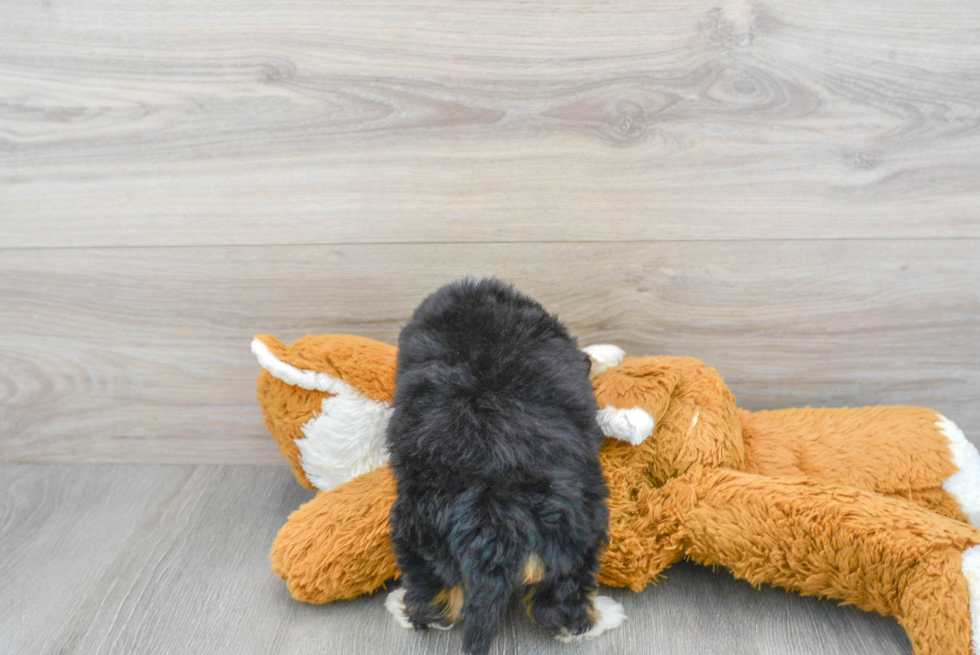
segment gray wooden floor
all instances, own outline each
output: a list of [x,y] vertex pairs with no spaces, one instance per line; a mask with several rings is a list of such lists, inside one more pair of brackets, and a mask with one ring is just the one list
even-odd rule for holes
[[[271,654],[458,653],[460,631],[415,633],[396,627],[383,610],[383,594],[319,607],[295,602],[268,567],[267,550],[280,524],[311,493],[298,487],[287,468],[241,466],[0,465],[0,653],[197,654],[216,653]],[[557,644],[529,625],[519,606],[511,609],[493,653],[611,654],[616,653],[685,653],[875,655],[908,653],[910,648],[903,631],[893,620],[768,588],[758,590],[723,573],[685,563],[671,570],[666,581],[639,594],[621,590],[603,590],[624,603],[630,620],[618,631],[578,646]]]
[[[912,403],[937,407],[980,444],[980,4],[974,0],[616,0],[499,0],[264,0],[4,0],[0,16],[0,653],[455,653],[458,634],[407,635],[388,623],[379,596],[320,608],[294,603],[269,570],[266,552],[277,529],[304,498],[263,425],[255,399],[251,335],[271,332],[288,341],[307,333],[350,332],[393,342],[415,304],[441,283],[467,272],[505,276],[560,315],[582,342],[617,342],[632,354],[695,355],[719,369],[744,408]],[[754,590],[724,573],[680,565],[662,585],[638,595],[619,593],[631,617],[625,629],[596,642],[560,649],[512,613],[497,652],[828,653],[909,653],[908,643],[895,622],[770,589]]]

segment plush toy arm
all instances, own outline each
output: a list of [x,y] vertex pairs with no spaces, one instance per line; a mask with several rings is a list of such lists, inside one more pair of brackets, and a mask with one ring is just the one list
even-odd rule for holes
[[663,493],[676,496],[687,494],[686,507],[679,505],[687,555],[701,564],[726,566],[735,576],[756,584],[766,583],[805,594],[831,598],[897,618],[906,630],[916,654],[936,653],[967,655],[971,652],[970,587],[980,585],[980,530],[910,504],[872,493],[798,478],[771,478],[728,470],[710,470],[701,468],[665,485]]
[[[629,462],[629,466],[644,469],[656,486],[682,474],[694,465],[744,469],[744,458],[741,423],[734,399],[718,372],[694,358],[658,356],[625,359],[622,364],[596,377],[592,384],[600,407],[599,422],[604,434],[635,446],[632,453],[622,447],[615,453],[604,445],[607,454],[615,454],[615,459]],[[621,412],[647,416],[646,429],[639,435],[621,434],[610,419]],[[626,424],[632,428],[641,424],[638,419],[628,416]],[[616,408],[609,417],[603,415],[612,408]],[[603,461],[604,469],[613,462]]]
[[809,408],[740,413],[747,471],[772,476],[800,476],[906,499],[949,517],[980,525],[980,456],[954,423],[929,408],[882,406],[878,407],[822,409]]
[[621,465],[617,467],[607,448],[606,455],[606,475],[610,492],[607,503],[610,511],[608,547],[601,557],[601,569],[597,577],[600,583],[616,587],[628,587],[637,592],[659,579],[664,571],[684,557],[683,531],[681,524],[684,513],[678,509],[688,506],[690,494],[665,493],[663,488],[650,486],[644,479],[643,472]]
[[[680,358],[653,357],[639,358],[627,357],[620,364],[593,377],[593,388],[600,407],[612,410],[630,410],[634,408],[641,408],[651,419],[650,429],[661,420],[681,379],[683,373],[675,364]],[[609,435],[629,441],[634,441],[614,434]]]
[[293,512],[276,537],[270,555],[273,570],[285,580],[293,597],[301,601],[318,604],[355,597],[378,590],[385,581],[399,576],[391,544],[388,518],[396,496],[395,482],[389,467],[385,466],[320,494]]

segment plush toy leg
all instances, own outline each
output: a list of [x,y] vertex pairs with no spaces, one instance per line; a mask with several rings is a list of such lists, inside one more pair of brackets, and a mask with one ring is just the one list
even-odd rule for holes
[[285,580],[293,597],[304,602],[320,604],[373,592],[382,587],[384,582],[399,575],[391,545],[388,518],[396,496],[395,482],[389,467],[382,467],[319,495],[293,512],[276,537],[270,554],[273,570]]
[[939,486],[934,488],[912,490],[883,494],[889,497],[913,503],[946,517],[959,521],[973,524],[962,511],[957,498]]
[[970,655],[970,567],[964,571],[962,552],[980,544],[980,530],[911,504],[872,493],[798,478],[773,478],[726,470],[696,469],[664,486],[663,493],[675,498],[674,511],[679,513],[687,555],[699,564],[727,566],[735,576],[756,584],[766,583],[808,595],[828,597],[897,618],[908,631],[916,654]]
[[746,456],[746,471],[771,476],[800,476],[906,499],[949,517],[980,525],[980,455],[951,421],[928,408],[883,406],[859,408],[823,409],[807,408],[741,413]]
[[[970,578],[980,573],[975,565],[971,568],[968,562],[970,558],[954,548],[948,548],[926,554],[911,573],[906,581],[897,618],[908,634],[914,653],[922,655],[970,654],[974,631],[971,625],[976,618],[971,611],[971,593],[980,592],[977,586],[980,581]],[[936,620],[939,612],[943,615],[942,620]]]
[[665,493],[664,488],[651,486],[644,470],[631,467],[628,459],[620,460],[606,458],[604,469],[610,493],[607,503],[610,511],[609,546],[602,556],[598,580],[602,584],[618,587],[628,587],[637,592],[659,579],[663,571],[684,557],[683,535],[681,522],[684,510],[693,502],[685,486],[671,487],[676,493]]

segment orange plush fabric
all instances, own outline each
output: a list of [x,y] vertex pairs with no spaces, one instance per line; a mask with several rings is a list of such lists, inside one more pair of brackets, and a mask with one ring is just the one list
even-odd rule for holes
[[300,601],[321,603],[336,599],[348,599],[380,589],[385,581],[399,576],[391,546],[388,518],[395,496],[395,481],[387,465],[360,476],[327,492],[322,492],[293,513],[278,535],[271,555],[273,570],[282,578],[288,580],[291,594]]
[[[603,558],[599,582],[641,590],[680,558],[728,568],[737,578],[837,600],[897,618],[907,631],[916,653],[969,654],[972,647],[969,580],[980,572],[980,531],[970,525],[962,509],[977,499],[954,496],[943,487],[951,477],[963,474],[953,455],[957,447],[961,461],[972,445],[954,444],[946,422],[932,409],[908,407],[879,407],[848,409],[791,409],[751,413],[740,409],[718,373],[698,360],[680,357],[629,358],[593,378],[598,405],[633,432],[630,440],[607,438],[599,455],[610,491],[610,544]],[[319,604],[372,592],[398,574],[389,540],[387,518],[396,493],[390,470],[385,465],[322,492],[291,515],[275,541],[271,554],[273,568],[297,599]],[[339,433],[305,437],[301,427],[315,418],[330,392],[300,388],[297,383],[338,390],[333,380],[343,380],[354,416],[361,401],[366,409],[389,403],[394,391],[396,350],[391,346],[348,335],[307,337],[288,348],[268,335],[256,339],[264,346],[252,346],[266,370],[260,375],[258,395],[269,428],[301,483],[312,488],[309,477],[316,477],[314,457],[304,461],[297,440],[344,440],[345,422],[333,423]],[[636,417],[652,419],[652,434],[635,429]]]

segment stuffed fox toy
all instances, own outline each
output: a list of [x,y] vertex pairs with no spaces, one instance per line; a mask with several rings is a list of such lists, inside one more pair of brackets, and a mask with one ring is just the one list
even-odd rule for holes
[[[593,362],[593,386],[600,409],[597,420],[607,438],[599,454],[610,493],[609,543],[598,579],[601,583],[640,591],[680,559],[726,567],[738,578],[839,601],[896,618],[907,632],[916,655],[980,655],[980,529],[980,457],[955,424],[931,409],[912,407],[802,409],[750,412],[740,409],[719,375],[700,361],[683,357],[626,357],[614,345],[585,348]],[[388,531],[388,516],[397,491],[384,452],[384,436],[395,386],[396,348],[387,344],[351,335],[306,336],[288,347],[268,335],[256,337],[251,346],[262,368],[257,393],[267,425],[301,484],[321,493],[293,513],[276,538],[271,554],[273,568],[299,601],[323,603],[373,592],[398,575]]]

